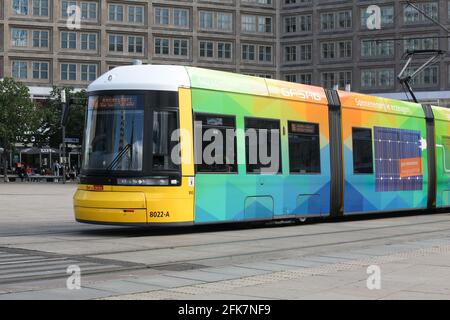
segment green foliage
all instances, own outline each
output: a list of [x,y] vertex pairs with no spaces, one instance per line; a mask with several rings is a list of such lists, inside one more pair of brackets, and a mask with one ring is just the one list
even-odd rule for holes
[[27,142],[30,138],[31,134],[37,130],[39,123],[40,113],[35,103],[30,99],[29,90],[25,85],[10,78],[5,78],[0,81],[0,145],[10,152],[16,142]]
[[41,146],[45,145],[55,148],[59,148],[59,146],[62,142],[61,125],[62,106],[61,99],[61,94],[62,90],[66,90],[66,101],[70,103],[70,111],[68,121],[66,128],[66,137],[77,138],[82,142],[83,134],[86,101],[87,95],[85,91],[74,92],[73,88],[60,88],[54,87],[50,95],[50,98],[45,106],[42,107],[41,112],[41,121],[39,130],[35,134],[35,144]]

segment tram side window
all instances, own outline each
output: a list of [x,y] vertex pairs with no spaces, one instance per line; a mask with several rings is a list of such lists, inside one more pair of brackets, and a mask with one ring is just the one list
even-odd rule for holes
[[[236,122],[235,117],[231,116],[216,115],[210,114],[201,114],[197,113],[195,116],[195,148],[196,170],[200,173],[237,173],[238,169],[237,163],[236,144]],[[197,137],[201,132],[201,138]]]
[[364,128],[352,128],[353,146],[353,162],[354,174],[373,174],[373,158],[372,135],[372,130]]
[[247,173],[266,174],[276,174],[282,172],[281,147],[280,126],[279,120],[275,120],[256,118],[245,118],[246,153],[246,169]]
[[319,173],[321,172],[320,159],[320,140],[319,125],[314,123],[294,122],[289,122],[289,153],[290,173],[304,174]]
[[445,158],[444,161],[445,166],[445,170],[450,170],[450,137],[444,137],[442,138],[444,149],[444,154]]
[[175,163],[178,163],[172,159],[172,151],[178,143],[178,141],[173,141],[172,136],[173,132],[178,129],[178,113],[174,111],[153,111],[153,132],[152,136],[153,148],[152,146],[153,155],[152,166],[154,171],[175,171],[179,170],[179,166]]

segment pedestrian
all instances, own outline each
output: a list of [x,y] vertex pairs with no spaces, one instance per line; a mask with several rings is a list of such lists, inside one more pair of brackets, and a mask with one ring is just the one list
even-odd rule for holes
[[60,176],[60,172],[61,166],[57,160],[54,165],[54,172],[55,176],[59,177]]

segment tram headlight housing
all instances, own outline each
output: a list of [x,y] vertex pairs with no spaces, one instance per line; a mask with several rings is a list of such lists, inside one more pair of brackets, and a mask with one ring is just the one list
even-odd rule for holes
[[117,180],[117,184],[120,185],[144,186],[162,186],[175,185],[179,184],[177,179],[159,178],[120,178],[118,179]]

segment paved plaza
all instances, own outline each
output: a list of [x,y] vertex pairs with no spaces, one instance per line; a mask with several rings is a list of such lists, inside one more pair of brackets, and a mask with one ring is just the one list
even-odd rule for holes
[[[37,183],[0,183],[0,299],[247,299],[450,299],[450,215],[446,213],[385,217],[374,219],[357,219],[300,224],[260,225],[231,225],[172,228],[154,228],[118,227],[80,224],[74,221],[72,210],[72,196],[76,188],[75,184]],[[81,289],[68,290],[68,266],[78,266],[81,272]]]

